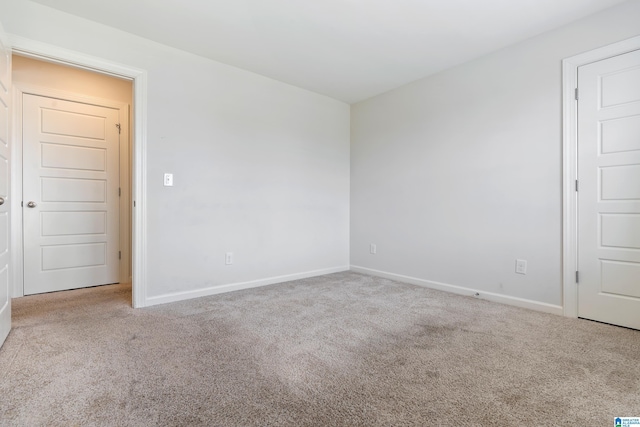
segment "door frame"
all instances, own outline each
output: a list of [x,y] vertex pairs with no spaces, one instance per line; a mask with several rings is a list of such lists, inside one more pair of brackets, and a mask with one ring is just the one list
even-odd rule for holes
[[578,144],[577,125],[578,121],[577,102],[575,98],[575,92],[578,86],[578,67],[640,49],[640,36],[631,38],[564,59],[562,63],[563,119],[563,310],[566,317],[578,318],[578,284],[576,280],[576,272],[578,268],[578,251],[577,194],[576,189],[578,153],[577,148]]
[[[122,189],[118,210],[119,226],[119,248],[122,252],[122,260],[131,259],[130,247],[122,244],[129,242],[129,216],[130,208],[129,204],[131,183],[129,168],[122,168],[123,164],[129,166],[130,147],[129,120],[129,104],[111,100],[88,96],[76,93],[32,85],[25,85],[13,83],[13,115],[12,119],[14,124],[12,164],[13,168],[12,185],[12,191],[14,195],[24,201],[23,184],[23,156],[24,150],[23,131],[23,95],[27,94],[64,100],[114,109],[120,111],[121,137],[126,137],[126,144],[122,144],[118,146],[127,150],[119,150],[119,185]],[[24,233],[23,210],[19,205],[12,204],[12,225],[13,275],[13,298],[24,296]],[[131,281],[128,271],[128,264],[120,262],[118,269],[118,278],[121,283]]]
[[[147,71],[101,58],[13,35],[9,35],[10,45],[14,53],[31,58],[127,79],[133,81],[133,106],[131,122],[132,130],[130,140],[132,151],[131,185],[132,189],[132,249],[131,253],[132,287],[132,307],[137,308],[148,306],[147,276],[147,214],[146,205],[147,183],[147,155]],[[16,233],[22,233],[12,225],[11,235],[12,239],[12,250],[14,254],[20,254],[16,250]],[[12,266],[15,273],[15,257],[13,257]],[[15,128],[12,137],[16,141]],[[12,162],[17,163],[16,159],[12,155]],[[15,176],[14,169],[11,177]]]

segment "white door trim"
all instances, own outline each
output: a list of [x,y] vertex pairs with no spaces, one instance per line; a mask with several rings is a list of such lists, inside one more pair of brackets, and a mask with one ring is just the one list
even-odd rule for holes
[[146,226],[147,222],[146,201],[146,160],[147,128],[147,71],[100,58],[69,50],[52,45],[16,36],[10,35],[10,45],[14,52],[37,59],[85,69],[96,72],[131,79],[133,83],[133,108],[132,123],[133,129],[131,141],[133,145],[132,176],[133,199],[134,203],[132,218],[132,304],[134,308],[144,307],[148,305],[147,296],[147,249]]
[[562,64],[563,74],[563,197],[563,305],[565,317],[578,317],[578,290],[576,281],[577,259],[577,196],[575,185],[577,177],[577,103],[575,99],[575,91],[577,84],[578,67],[601,60],[640,49],[640,36],[632,38],[564,59]]
[[[23,201],[23,151],[22,122],[23,118],[22,101],[24,94],[29,94],[112,108],[120,111],[122,135],[127,137],[126,152],[119,151],[119,165],[129,164],[129,105],[121,102],[105,99],[33,85],[17,84],[13,83],[13,115],[12,188],[12,193]],[[13,293],[13,298],[24,296],[24,275],[23,271],[24,249],[22,208],[15,202],[12,206],[12,220],[11,237],[12,241]],[[128,203],[123,205],[123,201],[128,201],[130,196],[129,192],[130,182],[129,171],[120,167],[119,176],[120,184],[123,188],[119,211],[119,240],[124,259],[131,256],[128,249],[122,245],[129,241],[129,226]],[[123,283],[129,281],[128,264],[120,262],[119,271],[119,280]],[[126,231],[127,238],[123,235]]]

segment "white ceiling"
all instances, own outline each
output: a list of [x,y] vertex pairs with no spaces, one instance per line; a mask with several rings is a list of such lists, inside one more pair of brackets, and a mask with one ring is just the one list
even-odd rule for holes
[[34,0],[39,3],[187,51],[260,74],[350,103],[362,100],[565,24],[626,0],[107,0]]

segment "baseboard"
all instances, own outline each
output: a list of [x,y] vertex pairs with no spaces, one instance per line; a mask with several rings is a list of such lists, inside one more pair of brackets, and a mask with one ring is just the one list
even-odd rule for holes
[[261,279],[251,281],[220,285],[195,290],[172,293],[146,298],[144,307],[174,302],[229,292],[245,289],[255,288],[289,281],[302,279],[340,272],[349,271],[350,266],[337,267],[310,271]]
[[352,265],[351,271],[398,281],[461,295],[470,296],[481,299],[490,301],[519,307],[563,316],[563,306],[554,305],[516,297],[482,291],[439,282],[431,281],[403,275],[381,271],[363,267]]

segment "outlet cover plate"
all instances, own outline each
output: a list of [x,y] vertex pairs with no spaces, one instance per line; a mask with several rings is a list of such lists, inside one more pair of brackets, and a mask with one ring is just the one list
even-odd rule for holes
[[527,262],[526,260],[518,259],[516,261],[516,273],[526,275],[527,273]]

